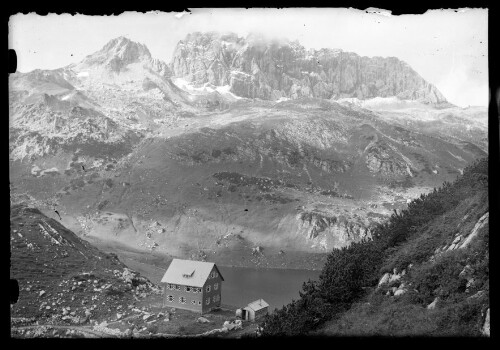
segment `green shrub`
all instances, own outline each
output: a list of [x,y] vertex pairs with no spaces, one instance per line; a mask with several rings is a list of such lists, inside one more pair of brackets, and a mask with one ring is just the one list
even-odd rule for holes
[[[469,249],[444,253],[432,262],[428,261],[436,248],[456,232],[456,227],[451,229],[446,225],[454,225],[454,220],[445,217],[440,220],[438,227],[430,227],[428,223],[437,224],[435,220],[458,206],[463,200],[471,197],[471,193],[487,190],[488,160],[483,159],[466,168],[463,175],[452,184],[445,182],[442,187],[413,200],[405,211],[395,212],[386,222],[377,226],[372,233],[373,240],[353,243],[348,247],[333,250],[329,255],[317,282],[304,283],[300,298],[267,316],[261,324],[263,335],[303,335],[316,329],[330,319],[338,320],[335,327],[342,335],[346,329],[361,334],[407,335],[428,334],[476,334],[482,306],[478,305],[478,301],[466,301],[465,288],[466,280],[458,276],[468,262],[477,269],[481,288],[489,283],[487,243],[475,243]],[[407,271],[406,279],[411,278],[412,283],[407,292],[397,299],[384,297],[385,288],[381,288],[370,295],[368,304],[359,301],[366,295],[365,288],[376,286],[381,273],[388,272],[395,268],[402,270],[410,263],[418,265]],[[425,308],[437,295],[442,299],[444,307],[432,311]]]

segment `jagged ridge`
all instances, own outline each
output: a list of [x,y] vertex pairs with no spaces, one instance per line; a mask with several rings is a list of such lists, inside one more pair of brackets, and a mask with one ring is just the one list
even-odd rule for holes
[[444,97],[435,86],[427,82],[406,63],[394,57],[361,57],[357,54],[334,49],[307,50],[296,41],[292,42],[280,40],[267,40],[255,35],[250,35],[244,39],[235,34],[203,33],[196,32],[189,35],[176,46],[170,66],[174,76],[180,77],[195,84],[209,83],[218,86],[229,85],[234,94],[244,97],[276,100],[282,98],[318,97],[324,99],[354,97],[361,99],[396,96],[402,99],[419,100],[425,103],[438,104],[448,103]]

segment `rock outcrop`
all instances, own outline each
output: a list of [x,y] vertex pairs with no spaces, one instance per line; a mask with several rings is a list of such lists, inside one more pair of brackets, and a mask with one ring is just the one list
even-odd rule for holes
[[369,223],[352,218],[348,219],[343,216],[328,216],[315,212],[301,212],[295,217],[299,222],[299,230],[306,238],[314,243],[314,246],[318,246],[326,250],[333,248],[338,248],[349,245],[352,241],[358,241],[366,237],[371,237],[371,231]]
[[490,310],[488,307],[485,320],[483,327],[482,332],[484,336],[490,337]]
[[285,40],[268,40],[256,35],[250,35],[246,38],[239,37],[235,34],[203,33],[196,32],[189,35],[177,44],[170,66],[173,75],[184,79],[196,85],[208,83],[218,86],[230,85],[230,91],[241,97],[277,100],[284,98],[295,99],[303,97],[314,97],[326,99],[336,99],[352,97],[363,99],[394,96],[407,100],[418,100],[425,103],[434,104],[446,103],[444,96],[431,84],[427,82],[406,63],[394,57],[362,57],[356,54],[336,49],[307,50],[296,41],[292,42]]

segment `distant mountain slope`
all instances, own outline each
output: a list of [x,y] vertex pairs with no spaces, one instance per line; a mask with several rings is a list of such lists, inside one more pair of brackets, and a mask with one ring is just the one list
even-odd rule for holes
[[[186,257],[199,254],[230,257],[228,264],[286,267],[289,262],[280,251],[318,254],[370,235],[372,226],[397,209],[405,208],[408,201],[442,183],[454,179],[469,162],[486,155],[488,130],[484,111],[437,105],[394,97],[324,99],[299,94],[291,100],[282,96],[275,101],[242,97],[233,92],[223,76],[234,65],[246,66],[245,60],[252,58],[264,77],[269,75],[262,65],[266,58],[288,60],[298,68],[307,61],[312,71],[319,68],[299,55],[302,49],[293,43],[263,43],[257,38],[247,38],[238,52],[239,38],[229,36],[195,34],[184,49],[187,61],[196,60],[201,71],[192,78],[205,84],[197,85],[171,74],[178,70],[152,58],[146,46],[123,37],[114,39],[78,63],[54,70],[38,70],[9,77],[9,130],[11,194],[14,202],[27,201],[50,214],[58,207],[64,224],[78,234],[119,241],[136,248],[157,250]],[[206,63],[212,59],[225,63],[220,76],[214,73],[213,84]],[[252,252],[257,246],[266,248],[265,253],[255,260]],[[288,73],[278,72],[275,77],[285,87]],[[213,58],[215,47],[228,54]],[[331,66],[332,78],[338,73]]]
[[207,96],[194,96],[178,88],[169,78],[170,73],[166,64],[151,57],[149,50],[142,44],[120,37],[111,41],[100,50],[88,56],[79,63],[53,70],[37,70],[27,73],[16,73],[9,76],[10,157],[14,160],[32,159],[58,154],[60,158],[66,158],[66,153],[79,150],[89,158],[99,161],[119,158],[128,153],[144,137],[155,131],[159,126],[175,124],[185,113],[192,113],[198,109],[192,106],[204,107],[221,104],[226,100],[221,95]]
[[438,189],[411,202],[406,210],[395,212],[387,222],[377,228],[373,234],[373,240],[353,244],[348,248],[332,251],[323,269],[318,282],[305,283],[300,298],[266,319],[262,325],[266,335],[318,334],[325,335],[432,336],[472,336],[489,335],[489,216],[488,193],[488,159],[482,159],[466,169],[463,175],[451,184],[446,183]]
[[222,34],[214,32],[202,33],[196,32],[190,34],[177,44],[170,65],[172,74],[195,84],[209,83],[218,86],[229,86],[232,93],[243,97],[276,100],[283,98],[313,97],[327,99],[354,97],[361,99],[395,96],[401,99],[416,100],[437,105],[449,105],[437,88],[423,79],[407,64],[394,57],[385,58],[379,57],[361,57],[357,54],[335,49],[307,50],[296,41],[266,40],[257,35],[250,35],[244,39],[234,34]]

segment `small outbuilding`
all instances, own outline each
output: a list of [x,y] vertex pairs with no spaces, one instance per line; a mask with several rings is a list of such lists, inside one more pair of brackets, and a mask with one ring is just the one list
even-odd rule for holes
[[235,314],[243,319],[243,320],[254,321],[264,316],[268,313],[269,304],[262,299],[259,299],[249,304],[245,307],[237,310]]

